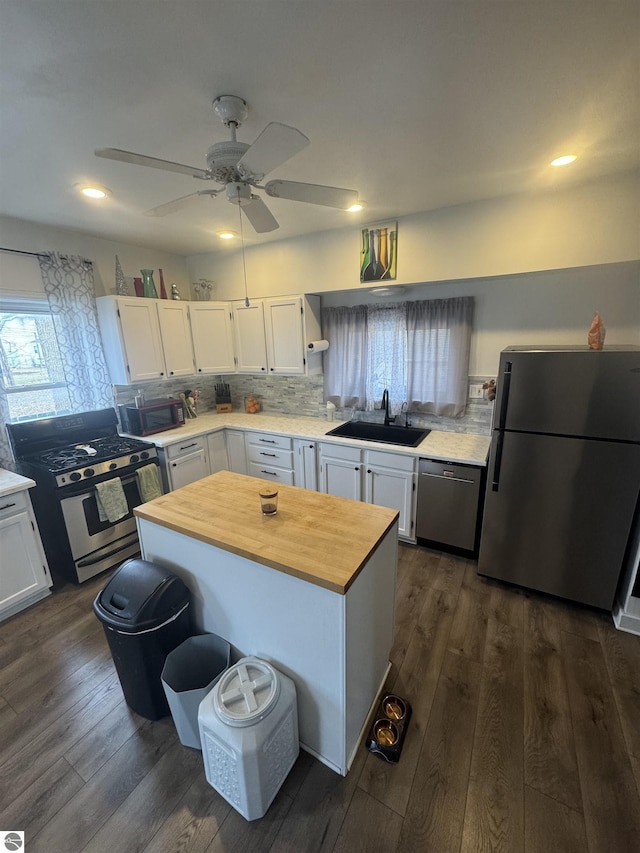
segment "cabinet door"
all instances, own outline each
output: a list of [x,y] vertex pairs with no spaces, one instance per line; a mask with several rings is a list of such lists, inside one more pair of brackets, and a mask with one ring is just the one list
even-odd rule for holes
[[370,503],[390,508],[399,511],[398,535],[405,539],[415,539],[413,512],[415,474],[371,465],[367,465],[365,469],[365,481],[366,485],[365,500]]
[[174,490],[180,488],[204,477],[209,474],[209,465],[206,451],[200,448],[198,451],[170,460],[167,467],[170,490]]
[[229,470],[227,450],[224,429],[222,431],[211,433],[207,436],[207,441],[210,470],[212,474],[222,470]]
[[311,490],[318,490],[317,464],[317,447],[315,443],[307,440],[299,439],[294,439],[294,482],[296,486]]
[[[362,497],[361,463],[355,459],[339,458],[333,455],[327,455],[326,451],[322,448],[320,463],[320,491],[325,493],[360,501]],[[357,453],[359,458],[360,453],[358,449]]]
[[245,447],[245,440],[244,433],[239,430],[225,430],[229,468],[233,472],[248,475],[247,459]]
[[[11,609],[21,601],[30,597],[35,593],[48,587],[51,583],[43,557],[39,550],[35,531],[28,511],[24,510],[0,519],[0,612]],[[12,496],[7,496],[9,503]]]
[[171,377],[190,376],[194,374],[193,350],[187,303],[171,300],[161,300],[156,303],[163,350],[167,375]]
[[125,352],[128,374],[131,382],[161,378],[165,376],[165,369],[156,304],[154,300],[120,298],[116,301]]
[[231,305],[227,303],[190,303],[189,308],[190,319],[193,341],[196,372],[202,374],[225,374],[235,372],[235,367],[231,310]]
[[243,303],[233,303],[237,365],[237,372],[242,373],[267,373],[267,363],[263,303],[259,301],[254,301],[248,307]]
[[264,301],[264,319],[269,372],[275,374],[305,374],[302,303],[300,296],[290,298],[268,299]]

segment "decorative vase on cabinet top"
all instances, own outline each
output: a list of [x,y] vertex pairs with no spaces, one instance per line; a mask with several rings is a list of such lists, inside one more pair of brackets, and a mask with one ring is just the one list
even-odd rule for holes
[[158,298],[158,296],[153,277],[153,270],[149,269],[140,269],[143,278],[144,288],[144,296],[148,298]]

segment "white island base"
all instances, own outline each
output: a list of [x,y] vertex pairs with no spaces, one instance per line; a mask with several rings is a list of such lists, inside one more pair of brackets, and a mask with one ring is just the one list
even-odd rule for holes
[[[292,679],[297,688],[300,746],[342,776],[348,772],[371,711],[389,670],[389,655],[393,641],[397,548],[397,520],[391,525],[345,592],[340,593],[139,517],[137,518],[143,558],[172,570],[183,579],[193,594],[193,617],[196,630],[215,633],[231,643],[237,656],[254,655],[267,661]],[[318,562],[327,557],[318,553]]]

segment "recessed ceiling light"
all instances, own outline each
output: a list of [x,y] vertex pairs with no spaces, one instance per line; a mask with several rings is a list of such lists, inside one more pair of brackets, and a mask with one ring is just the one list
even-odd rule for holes
[[347,208],[347,212],[358,212],[362,210],[364,205],[360,202],[358,202],[351,205],[351,206]]
[[80,184],[76,184],[76,187],[85,197],[93,199],[103,199],[108,197],[112,194],[107,188],[99,185]]
[[233,239],[237,236],[237,232],[226,230],[215,232],[220,239],[227,240]]
[[567,165],[573,162],[577,159],[577,155],[563,155],[551,161],[551,165],[557,167]]

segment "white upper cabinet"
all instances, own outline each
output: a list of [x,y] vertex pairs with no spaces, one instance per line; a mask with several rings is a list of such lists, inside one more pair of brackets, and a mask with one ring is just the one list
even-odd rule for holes
[[189,322],[189,314],[188,303],[171,300],[159,300],[156,304],[160,329],[160,336],[163,350],[167,377],[190,376],[194,374],[194,360],[192,338]]
[[235,328],[235,336],[237,367],[238,373],[267,373],[267,365],[266,341],[264,325],[264,309],[262,300],[252,300],[248,307],[243,303],[233,303],[233,313]]
[[269,373],[275,375],[317,374],[322,371],[320,354],[307,355],[307,342],[320,339],[319,297],[294,296],[252,300],[249,308],[242,303],[233,303],[237,364],[237,370],[241,373]]
[[269,372],[275,374],[304,374],[305,369],[302,312],[302,300],[298,297],[291,298],[267,299],[264,303],[264,313],[267,357]]
[[230,303],[218,302],[207,302],[199,303],[191,302],[189,306],[189,310],[196,371],[197,374],[226,374],[235,372],[235,366],[232,321],[232,309]]
[[193,348],[189,323],[187,303],[134,297],[107,296],[96,299],[98,317],[106,360],[111,379],[114,384],[127,385],[141,381],[194,375]]
[[166,377],[166,368],[160,335],[160,329],[155,300],[133,297],[123,297],[105,296],[96,299],[97,310],[106,360],[112,383],[126,385],[141,381]]

